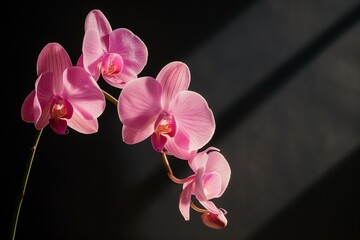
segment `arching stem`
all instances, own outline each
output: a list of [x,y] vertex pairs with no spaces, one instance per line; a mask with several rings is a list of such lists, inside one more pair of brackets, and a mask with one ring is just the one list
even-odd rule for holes
[[13,222],[11,231],[10,235],[10,239],[13,240],[15,239],[16,232],[21,208],[25,194],[28,181],[33,161],[36,151],[39,142],[43,129],[42,129],[38,131],[37,132],[33,146],[31,149],[31,153],[29,157],[25,171],[25,175],[24,175],[21,187],[21,192],[18,199],[14,214]]
[[165,152],[162,152],[161,155],[162,160],[168,176],[173,182],[179,184],[183,184],[188,181],[188,178],[182,179],[180,179],[174,176],[171,168],[169,163]]
[[210,211],[206,209],[201,208],[197,206],[196,206],[192,201],[190,205],[192,209],[198,212],[203,213],[209,213]]

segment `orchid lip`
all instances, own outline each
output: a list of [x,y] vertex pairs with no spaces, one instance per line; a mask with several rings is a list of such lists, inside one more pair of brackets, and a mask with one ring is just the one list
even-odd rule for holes
[[124,62],[122,57],[119,54],[115,53],[108,53],[103,56],[102,65],[101,63],[102,73],[103,75],[108,76],[119,74],[122,70],[124,66]]
[[171,115],[166,112],[162,112],[164,113],[161,113],[155,122],[154,126],[155,126],[154,134],[155,133],[159,135],[167,135],[171,137],[175,136],[177,128],[176,123],[174,116]]
[[152,143],[154,149],[159,152],[163,152],[164,147],[167,141],[167,136],[172,137],[174,137],[176,133],[177,128],[176,127],[176,122],[174,117],[166,112],[162,112],[158,117],[154,125],[154,131],[151,137]]
[[51,103],[50,110],[50,115],[52,119],[68,118],[69,119],[71,118],[73,111],[73,109],[70,103],[65,99],[59,96],[55,96],[52,101]]

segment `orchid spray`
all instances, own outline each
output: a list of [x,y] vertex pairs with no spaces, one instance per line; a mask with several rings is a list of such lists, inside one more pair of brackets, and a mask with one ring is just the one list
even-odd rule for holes
[[[213,114],[205,99],[199,93],[189,90],[191,73],[187,65],[179,61],[170,62],[161,69],[156,77],[139,75],[148,62],[148,51],[144,42],[136,35],[128,29],[124,28],[113,29],[104,14],[96,8],[88,13],[85,20],[85,30],[82,47],[82,53],[74,66],[66,50],[57,42],[48,43],[39,54],[37,62],[37,77],[34,90],[26,97],[21,108],[22,121],[33,123],[38,132],[30,156],[21,188],[21,196],[16,207],[11,232],[11,239],[15,239],[17,224],[32,164],[42,131],[48,124],[55,134],[66,135],[71,129],[83,134],[93,134],[98,132],[98,118],[104,112],[106,100],[117,106],[118,116],[122,124],[122,139],[127,144],[135,144],[151,137],[152,148],[159,153],[170,180],[183,186],[179,198],[179,211],[187,222],[190,218],[190,208],[200,213],[203,224],[214,229],[224,229],[227,225],[226,210],[216,206],[212,200],[221,196],[227,188],[230,179],[231,169],[226,159],[217,148],[210,146],[205,151],[200,150],[210,141],[215,131],[215,122]],[[180,160],[187,161],[189,166],[194,173],[183,179],[175,177],[166,156],[172,156]],[[117,99],[100,88],[97,82],[101,78],[110,85],[121,90]]]

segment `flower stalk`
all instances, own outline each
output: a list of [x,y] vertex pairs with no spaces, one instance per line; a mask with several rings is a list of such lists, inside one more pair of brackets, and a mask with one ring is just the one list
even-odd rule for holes
[[162,160],[168,176],[170,179],[171,180],[175,183],[180,184],[184,184],[187,180],[187,178],[183,179],[180,179],[174,176],[171,168],[169,163],[165,152],[162,152],[161,155]]
[[190,205],[192,209],[200,213],[210,213],[210,211],[206,209],[201,208],[195,205],[194,202],[191,202]]
[[118,105],[118,100],[104,90],[101,91],[104,93],[105,98],[116,106]]
[[23,200],[25,196],[26,189],[29,178],[30,173],[33,161],[36,151],[43,129],[39,130],[38,129],[35,139],[33,147],[31,149],[31,153],[29,157],[25,171],[25,174],[22,183],[21,187],[21,191],[18,199],[14,214],[13,224],[12,225],[10,239],[13,240],[15,239],[16,231],[20,213]]

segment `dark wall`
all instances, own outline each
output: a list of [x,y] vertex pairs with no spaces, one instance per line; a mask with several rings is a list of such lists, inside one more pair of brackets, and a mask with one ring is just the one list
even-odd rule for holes
[[[74,64],[80,54],[86,14],[93,9],[101,9],[114,29],[122,27],[130,29],[144,41],[149,51],[148,63],[141,75],[155,76],[164,65],[176,59],[187,63],[191,72],[190,89],[203,95],[214,112],[217,125],[215,135],[208,145],[218,147],[231,165],[232,174],[229,186],[222,197],[214,202],[228,211],[229,225],[223,230],[208,229],[201,223],[200,215],[192,210],[190,222],[185,222],[178,209],[178,199],[182,188],[168,180],[159,155],[153,151],[149,140],[133,146],[122,143],[121,126],[115,106],[108,102],[104,113],[99,119],[99,132],[93,135],[82,135],[71,129],[67,136],[57,136],[48,127],[44,129],[32,167],[18,224],[17,239],[209,239],[257,240],[262,239],[358,239],[360,235],[360,174],[360,24],[360,5],[356,0],[292,1],[281,0],[271,1],[260,0],[255,1],[191,1],[187,2],[91,1],[67,4],[56,1],[43,4],[34,2],[21,4],[13,3],[3,9],[3,84],[3,105],[7,111],[3,115],[5,151],[2,158],[2,191],[0,239],[5,239],[9,235],[13,211],[36,131],[33,125],[22,121],[20,115],[21,104],[34,87],[36,76],[36,60],[42,48],[49,42],[59,42],[68,52]],[[170,159],[175,175],[183,177],[190,173],[184,161]],[[117,98],[118,90],[99,81],[100,86]]]

